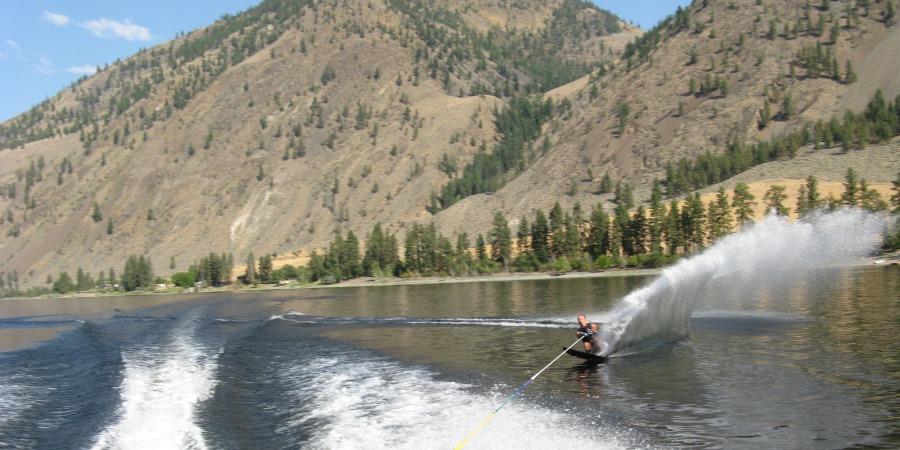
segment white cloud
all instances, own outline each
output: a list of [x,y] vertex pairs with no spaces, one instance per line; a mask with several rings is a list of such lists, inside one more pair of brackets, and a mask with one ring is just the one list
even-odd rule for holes
[[56,70],[50,60],[44,56],[41,56],[38,61],[39,62],[33,66],[38,72],[42,74],[47,75],[55,74]]
[[51,12],[47,11],[44,11],[42,17],[44,21],[53,25],[60,26],[66,26],[70,22],[70,18],[65,15]]
[[22,52],[18,43],[10,39],[6,39],[5,42],[8,47],[12,49],[11,51],[0,51],[0,60],[9,56],[14,56],[18,60],[22,60],[23,58]]
[[149,41],[153,36],[147,28],[133,23],[127,19],[120,21],[112,20],[104,18],[87,20],[79,25],[98,37],[116,38],[120,38],[133,41]]
[[78,66],[67,67],[66,71],[73,74],[82,75],[92,75],[96,73],[98,69],[97,66],[91,65],[82,65]]

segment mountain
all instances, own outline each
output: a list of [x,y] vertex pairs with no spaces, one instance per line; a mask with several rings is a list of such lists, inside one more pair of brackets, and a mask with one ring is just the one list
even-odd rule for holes
[[[591,205],[612,199],[613,193],[602,193],[603,176],[608,173],[614,182],[630,181],[639,199],[648,199],[653,179],[665,179],[668,164],[677,168],[683,159],[691,162],[708,153],[715,155],[729,153],[729,142],[763,142],[797,131],[820,120],[842,119],[847,111],[862,113],[879,88],[889,101],[900,93],[900,31],[893,19],[884,21],[889,2],[822,1],[768,1],[694,2],[689,8],[681,9],[631,44],[618,63],[604,74],[598,71],[548,92],[547,97],[565,98],[572,102],[565,115],[544,127],[550,150],[495,193],[468,197],[436,217],[447,231],[489,229],[490,215],[475,212],[498,209],[514,220],[537,206],[546,209],[554,203]],[[836,149],[814,150],[811,145],[799,149],[797,158],[776,154],[777,177],[801,179],[811,174],[838,182],[850,164],[867,179],[885,189],[900,169],[900,145],[895,141],[866,148],[878,158],[856,158],[853,153]],[[712,167],[700,176],[711,179],[694,189],[730,178],[728,167]],[[624,104],[629,111],[619,134],[620,110]],[[767,103],[770,119],[764,127],[759,124]],[[793,107],[792,114],[782,114],[786,98]],[[824,165],[818,156],[824,152],[834,156]],[[830,73],[833,62],[837,62],[838,80]],[[845,77],[848,62],[855,76]],[[764,172],[757,172],[760,181],[767,178]]]
[[[182,270],[207,252],[228,252],[241,261],[248,252],[289,254],[326,245],[335,229],[352,230],[363,237],[376,222],[401,235],[413,223],[433,222],[446,233],[487,231],[494,210],[514,218],[557,202],[588,205],[612,200],[602,178],[632,183],[639,198],[646,198],[651,183],[705,155],[727,155],[741,144],[770,140],[848,111],[861,111],[879,87],[891,99],[900,92],[899,72],[900,29],[893,25],[888,2],[763,0],[720,2],[697,1],[645,33],[586,1],[478,0],[456,1],[392,0],[266,0],[257,6],[103,68],[27,112],[0,125],[0,272],[18,272],[23,284],[38,284],[59,271],[118,269],[128,254],[146,254],[160,273]],[[881,158],[864,158],[858,172],[875,182],[888,181],[899,166],[896,141],[833,155],[832,167],[860,152],[876,152]],[[798,178],[828,165],[811,162],[822,153],[803,146],[794,158],[776,153],[769,164],[795,168]],[[715,173],[668,185],[690,191],[731,177],[734,167],[716,167]],[[848,61],[855,76],[846,77]]]
[[330,1],[267,0],[256,7],[115,63],[0,126],[0,183],[3,187],[0,208],[4,213],[0,243],[0,272],[18,272],[40,282],[46,274],[83,267],[93,271],[119,266],[127,254],[146,253],[160,272],[173,260],[180,270],[210,250],[238,255],[293,250],[326,243],[336,227],[366,230],[379,220],[395,230],[410,222],[427,219],[429,198],[448,178],[436,165],[443,156],[462,165],[495,140],[494,111],[515,96],[545,92],[615,60],[636,29],[584,1]]

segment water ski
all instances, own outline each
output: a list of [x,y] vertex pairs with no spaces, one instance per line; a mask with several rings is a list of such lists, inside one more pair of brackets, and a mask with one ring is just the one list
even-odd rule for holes
[[597,355],[590,353],[572,349],[569,349],[565,352],[570,355],[584,360],[588,363],[595,364],[599,364],[604,363],[609,359],[603,356]]

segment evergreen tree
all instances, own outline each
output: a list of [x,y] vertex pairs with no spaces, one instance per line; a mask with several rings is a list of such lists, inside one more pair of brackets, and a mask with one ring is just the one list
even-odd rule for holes
[[630,233],[630,217],[628,208],[623,204],[617,205],[614,211],[614,216],[612,219],[615,225],[616,233],[618,240],[618,255],[614,254],[613,256],[627,256],[632,254],[632,243]]
[[614,260],[621,262],[623,261],[622,256],[622,231],[620,227],[620,221],[615,218],[611,221],[609,233],[609,251]]
[[516,236],[517,240],[517,251],[519,255],[524,255],[530,252],[529,240],[530,234],[530,229],[527,217],[523,215],[519,222]]
[[796,211],[799,218],[803,218],[824,206],[824,202],[818,190],[818,180],[813,176],[811,175],[806,178],[806,183],[802,185],[798,194],[798,199]]
[[252,252],[247,255],[245,273],[243,277],[245,284],[256,285],[257,281],[256,262],[255,258]]
[[647,252],[648,222],[644,206],[640,205],[630,219],[627,234],[627,247],[631,247],[626,252],[633,255],[645,254]]
[[[60,294],[66,294],[75,291],[76,287],[71,278],[67,272],[62,272],[57,279],[53,284],[53,290]],[[12,290],[12,282],[7,283]]]
[[113,220],[111,217],[108,221],[106,233],[108,234],[106,235],[112,235],[114,231],[114,225]]
[[681,227],[680,213],[678,200],[673,199],[670,203],[669,209],[665,221],[665,239],[667,250],[670,255],[676,255],[679,247],[683,246]]
[[662,237],[664,232],[666,219],[665,211],[665,207],[662,202],[662,190],[659,180],[654,180],[651,191],[650,208],[649,241],[650,251],[655,254],[660,254],[662,251]]
[[609,250],[609,218],[603,209],[602,203],[598,203],[592,211],[590,221],[590,231],[588,237],[588,251],[591,257],[595,260],[599,257],[607,254]]
[[84,271],[81,267],[79,267],[76,274],[76,290],[81,291],[85,291],[90,289],[94,287],[94,282],[90,275]]
[[181,278],[182,285],[191,285],[195,281],[203,281],[209,286],[221,286],[230,281],[231,277],[233,263],[231,255],[223,254],[219,255],[211,252],[208,256],[204,256],[196,263],[190,267],[188,271],[192,276],[187,279]]
[[844,185],[844,191],[841,196],[841,201],[843,205],[853,207],[858,205],[859,201],[859,190],[858,181],[855,172],[852,168],[848,168],[843,185]]
[[753,208],[756,204],[754,196],[750,193],[749,188],[745,183],[738,183],[735,187],[733,193],[732,206],[734,210],[734,216],[739,226],[743,228],[753,223]]
[[492,228],[489,235],[491,246],[491,258],[496,262],[503,264],[505,270],[508,270],[509,262],[511,257],[512,245],[511,233],[507,221],[501,212],[497,211],[494,216]]
[[630,112],[630,108],[628,104],[624,102],[620,102],[616,108],[617,126],[616,130],[618,136],[624,135],[625,130],[629,120]]
[[569,236],[569,245],[573,254],[581,254],[585,249],[585,241],[587,232],[585,228],[587,221],[584,215],[580,202],[576,201],[573,206],[571,219],[572,219],[571,228],[567,228],[567,233]]
[[789,209],[782,203],[787,199],[787,195],[785,193],[785,187],[780,185],[771,185],[762,199],[766,202],[766,207],[767,211],[773,212],[777,215],[785,216],[789,214]]
[[767,99],[764,103],[763,107],[760,111],[759,116],[760,116],[758,124],[758,129],[764,129],[768,124],[771,119],[771,108]]
[[566,213],[564,220],[564,229],[563,236],[565,241],[563,255],[572,259],[576,259],[580,256],[582,248],[582,241],[579,228],[574,216]]
[[633,188],[629,183],[625,182],[620,182],[616,184],[614,202],[618,205],[622,205],[625,209],[630,209],[634,207],[634,203]]
[[427,263],[424,246],[424,228],[418,224],[414,224],[407,232],[405,238],[404,260],[405,270],[409,272],[416,273],[424,271]]
[[462,270],[466,272],[470,270],[472,263],[471,254],[469,248],[470,248],[470,244],[467,233],[462,232],[457,235],[456,254],[457,263]]
[[482,234],[479,234],[476,239],[476,254],[479,261],[485,261],[487,258],[486,242]]
[[686,203],[682,211],[682,226],[686,243],[691,246],[692,252],[703,248],[706,242],[706,229],[707,217],[705,208],[698,192],[693,195],[689,195],[686,199]]
[[273,267],[273,260],[271,255],[264,255],[259,257],[259,261],[257,273],[257,278],[259,282],[265,284],[272,283]]
[[805,184],[798,187],[797,201],[797,205],[795,211],[800,219],[802,219],[808,215],[811,211],[808,205],[807,188]]
[[344,268],[342,261],[345,249],[343,236],[339,230],[335,230],[335,235],[325,255],[325,264],[328,274],[332,276],[336,282],[348,278],[342,269]]
[[550,260],[549,243],[549,227],[546,216],[543,211],[539,210],[536,213],[534,222],[531,231],[531,245],[534,255],[540,263],[545,263]]
[[124,290],[128,291],[132,291],[150,286],[153,279],[153,274],[151,265],[149,260],[142,255],[130,255],[127,260],[122,275],[122,285]]
[[604,194],[612,192],[613,188],[613,182],[611,177],[607,171],[601,180],[599,193]]
[[792,96],[789,94],[784,97],[782,104],[782,110],[781,112],[782,120],[788,120],[792,118],[794,114],[794,109]]
[[884,246],[886,250],[893,250],[900,249],[900,172],[898,172],[897,177],[892,183],[892,189],[893,193],[890,198],[890,205],[895,218],[892,229],[886,234]]
[[858,76],[854,70],[851,61],[848,59],[846,62],[845,67],[844,84],[850,84],[854,83],[858,80]]
[[890,202],[893,209],[892,212],[896,214],[900,212],[900,172],[898,172],[897,176],[893,182],[892,180],[892,189],[894,192],[890,198]]
[[359,242],[354,233],[350,230],[343,241],[343,245],[340,259],[341,265],[341,271],[346,278],[351,279],[361,275],[361,264]]
[[365,250],[362,265],[363,274],[369,276],[378,276],[395,274],[399,261],[398,251],[395,237],[390,233],[384,232],[380,223],[376,223],[366,241]]
[[715,200],[711,201],[708,208],[709,220],[709,234],[710,240],[715,241],[725,236],[731,232],[733,225],[733,217],[731,211],[731,206],[726,192],[724,187],[720,187],[717,193]]
[[873,212],[887,211],[889,205],[882,197],[878,191],[869,188],[866,180],[862,179],[860,182],[859,193],[859,206],[865,210]]
[[[319,281],[326,277],[328,274],[325,265],[325,260],[323,256],[318,254],[314,249],[310,254],[310,257],[307,266],[308,272],[309,270],[310,281],[314,282]],[[253,264],[252,253],[249,264]],[[247,276],[245,276],[245,282],[249,283]]]
[[564,214],[559,202],[555,202],[549,213],[550,237],[550,258],[556,258],[565,254],[565,245]]
[[96,202],[94,202],[93,207],[92,219],[95,223],[99,222],[103,220],[103,216],[101,212],[99,204]]

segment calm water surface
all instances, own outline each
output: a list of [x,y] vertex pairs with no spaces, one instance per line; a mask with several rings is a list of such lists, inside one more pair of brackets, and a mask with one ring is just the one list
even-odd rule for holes
[[[644,277],[562,279],[553,280],[374,287],[202,295],[172,298],[0,302],[0,370],[0,448],[450,448],[511,392],[574,340],[574,316],[581,311],[600,323],[618,299],[651,280]],[[686,340],[639,353],[614,357],[609,363],[591,368],[568,356],[558,361],[470,443],[473,448],[648,447],[791,448],[900,447],[900,267],[875,267],[825,270],[797,279],[781,280],[735,291],[728,279],[709,283],[691,320],[691,334]]]

